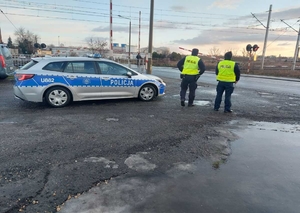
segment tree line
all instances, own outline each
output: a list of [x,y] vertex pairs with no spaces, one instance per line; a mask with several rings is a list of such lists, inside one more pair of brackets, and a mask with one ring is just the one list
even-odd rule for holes
[[180,54],[175,52],[169,53],[168,51],[164,51],[161,53],[153,52],[152,54],[152,58],[155,59],[170,59],[172,61],[176,61],[180,60],[183,56]]
[[[15,39],[14,43],[9,35],[9,37],[7,43],[7,47],[13,49],[18,49],[20,54],[34,54],[36,51],[34,44],[39,43],[41,39],[40,36],[22,27],[19,27],[14,33]],[[86,39],[86,42],[89,48],[92,53],[99,53],[103,55],[107,52],[107,42],[102,40],[98,38],[91,37]],[[174,52],[170,53],[167,49],[161,52],[163,53],[153,52],[152,54],[152,58],[155,59],[168,59],[172,61],[176,61],[180,60],[183,56],[181,54]],[[51,50],[54,46],[53,44],[49,44],[48,47]],[[62,47],[65,45],[61,44],[59,45]]]
[[36,34],[35,34],[24,28],[20,27],[14,33],[14,34],[16,38],[14,43],[12,42],[12,38],[9,36],[7,44],[8,49],[9,48],[18,48],[20,53],[25,54],[33,54],[35,50],[34,45],[34,44],[39,42],[37,41],[41,38]]
[[[7,43],[7,47],[13,49],[18,49],[20,54],[33,54],[35,53],[37,49],[35,46],[35,44],[40,42],[40,36],[36,34],[29,31],[22,27],[19,27],[14,33],[15,39],[13,43],[11,36],[8,37]],[[107,44],[107,42],[100,39],[91,37],[91,38],[86,39],[87,44],[92,53],[98,53],[102,54],[106,50]],[[49,44],[48,47],[51,50],[54,46],[53,44]],[[64,47],[64,45],[60,43],[59,47]]]

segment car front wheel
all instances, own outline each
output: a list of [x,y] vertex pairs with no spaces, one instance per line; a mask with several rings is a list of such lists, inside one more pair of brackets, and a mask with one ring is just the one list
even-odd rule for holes
[[62,87],[53,87],[48,90],[45,95],[45,99],[46,101],[50,106],[58,108],[59,107],[63,107],[69,104],[71,100],[71,96],[69,91],[66,89]]
[[149,101],[153,100],[156,95],[156,91],[154,87],[155,86],[150,85],[146,85],[142,87],[139,92],[139,99],[141,99],[143,101]]

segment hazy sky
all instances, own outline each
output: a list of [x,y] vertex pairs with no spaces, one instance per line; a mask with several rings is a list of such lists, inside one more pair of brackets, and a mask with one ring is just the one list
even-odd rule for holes
[[[153,43],[154,47],[169,47],[171,51],[186,53],[178,48],[181,47],[189,49],[196,47],[203,53],[208,54],[211,49],[215,47],[222,53],[226,50],[234,50],[240,54],[247,44],[256,44],[260,47],[258,54],[262,53],[266,30],[269,9],[272,4],[271,21],[266,55],[276,55],[293,56],[296,44],[297,34],[292,28],[298,31],[300,22],[300,1],[290,0],[251,0],[217,0],[213,1],[195,0],[182,1],[176,0],[154,0],[154,18]],[[66,0],[62,1],[54,0],[0,0],[0,8],[3,12],[0,16],[0,25],[4,43],[10,35],[14,41],[15,28],[22,27],[38,35],[41,43],[54,44],[62,43],[66,46],[87,46],[86,39],[90,37],[98,37],[109,42],[109,31],[110,21],[109,16],[110,0]],[[113,0],[113,43],[128,44],[129,30],[129,19],[121,19],[118,15],[131,18],[132,26],[132,45],[138,45],[139,19],[139,14],[141,10],[141,47],[148,47],[150,8],[150,0]],[[256,18],[252,17],[253,12]]]

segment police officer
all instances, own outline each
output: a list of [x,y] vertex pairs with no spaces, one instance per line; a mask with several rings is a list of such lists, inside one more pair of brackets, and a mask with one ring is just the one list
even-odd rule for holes
[[138,51],[138,53],[136,57],[137,61],[137,65],[139,68],[141,61],[142,57]]
[[217,93],[215,100],[214,106],[214,110],[217,111],[219,110],[221,102],[222,102],[222,96],[225,90],[225,101],[224,112],[226,113],[230,113],[232,112],[231,107],[231,96],[234,90],[234,84],[235,84],[239,81],[240,77],[240,70],[238,66],[235,62],[231,60],[232,56],[232,52],[230,51],[231,52],[226,52],[224,56],[224,60],[220,61],[217,66],[216,69],[216,73],[217,77],[216,78],[218,82],[216,89]]
[[181,106],[185,106],[185,101],[187,89],[189,88],[188,106],[190,107],[194,106],[193,101],[194,103],[195,95],[195,91],[197,87],[197,81],[201,74],[202,75],[205,71],[205,66],[202,60],[198,56],[199,50],[195,48],[194,48],[190,56],[187,56],[181,59],[177,64],[178,69],[181,71],[181,75],[180,75],[182,80],[181,85],[180,97],[181,101]]

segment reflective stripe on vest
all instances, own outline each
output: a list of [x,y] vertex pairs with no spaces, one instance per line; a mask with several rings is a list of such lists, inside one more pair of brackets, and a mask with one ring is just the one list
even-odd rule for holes
[[218,63],[218,72],[217,79],[218,81],[229,82],[235,82],[236,80],[236,76],[234,70],[235,62],[233,61],[227,60],[223,60]]
[[198,63],[200,59],[198,56],[186,56],[185,61],[183,67],[182,75],[183,74],[188,75],[197,75],[199,74],[199,70]]

